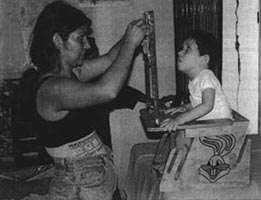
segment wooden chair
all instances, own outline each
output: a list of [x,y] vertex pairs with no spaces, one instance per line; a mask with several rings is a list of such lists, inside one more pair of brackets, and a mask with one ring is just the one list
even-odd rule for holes
[[191,147],[187,150],[178,150],[174,148],[170,153],[164,172],[160,185],[160,189],[164,192],[183,189],[186,188],[207,189],[220,188],[244,187],[250,184],[250,155],[251,141],[246,138],[246,131],[249,124],[248,120],[237,112],[233,111],[233,120],[229,119],[222,119],[198,121],[178,127],[185,130],[185,136],[193,140]]
[[[233,111],[233,119],[220,119],[210,120],[192,121],[179,126],[178,129],[184,130],[186,138],[192,138],[192,144],[190,148],[178,150],[174,148],[170,151],[166,165],[160,183],[159,189],[161,193],[161,199],[167,200],[186,199],[217,199],[221,200],[230,199],[254,199],[260,195],[258,186],[254,181],[250,181],[250,164],[251,140],[246,137],[246,131],[249,125],[249,120],[244,117],[237,112]],[[141,112],[141,118],[147,133],[151,137],[162,134],[162,128],[154,125],[153,114],[144,109]]]

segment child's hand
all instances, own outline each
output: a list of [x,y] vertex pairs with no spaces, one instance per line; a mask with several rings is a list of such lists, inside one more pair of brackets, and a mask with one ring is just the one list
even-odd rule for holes
[[182,124],[184,123],[180,117],[175,117],[177,118],[172,118],[166,119],[161,123],[160,127],[163,127],[165,132],[171,132],[176,130],[178,125]]
[[187,109],[183,106],[177,106],[179,107],[170,108],[164,111],[166,114],[171,114],[172,115],[178,112],[185,112]]

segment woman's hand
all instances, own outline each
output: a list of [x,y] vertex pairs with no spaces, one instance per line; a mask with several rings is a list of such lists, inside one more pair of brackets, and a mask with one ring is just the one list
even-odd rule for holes
[[148,28],[149,27],[145,24],[144,23],[142,19],[132,21],[128,26],[125,35],[125,42],[134,45],[136,47],[140,44],[144,37]]

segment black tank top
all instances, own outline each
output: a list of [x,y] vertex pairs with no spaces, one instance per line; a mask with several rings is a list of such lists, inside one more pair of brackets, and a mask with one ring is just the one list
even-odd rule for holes
[[83,109],[73,110],[68,113],[63,119],[56,121],[49,121],[45,120],[41,117],[37,111],[36,106],[36,94],[39,87],[46,79],[53,77],[53,75],[49,75],[42,78],[38,83],[35,89],[33,101],[34,113],[34,127],[37,132],[38,141],[45,147],[57,147],[67,143],[72,142],[90,134],[95,130],[95,119],[93,119],[95,109]]
[[36,106],[36,93],[39,87],[45,80],[54,76],[55,75],[45,75],[36,85],[34,91],[34,95],[32,99],[33,109],[33,125],[37,133],[37,137],[40,144],[45,147],[57,147],[67,143],[72,142],[88,135],[95,130],[103,142],[105,144],[111,147],[111,138],[109,120],[109,114],[112,110],[125,108],[132,109],[134,108],[140,96],[143,98],[145,98],[143,94],[137,90],[128,86],[123,89],[115,100],[109,103],[103,104],[82,109],[74,110],[70,111],[68,115],[64,118],[60,120],[56,121],[49,121],[45,120],[41,117],[37,111]]

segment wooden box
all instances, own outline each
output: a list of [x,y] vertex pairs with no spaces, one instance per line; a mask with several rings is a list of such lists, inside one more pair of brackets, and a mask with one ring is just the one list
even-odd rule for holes
[[[215,123],[215,120],[206,120],[206,124],[199,127],[192,126],[191,128],[187,126],[185,132],[185,136],[193,139],[192,145],[187,153],[181,151],[177,154],[174,165],[171,169],[168,169],[176,149],[171,150],[169,157],[160,185],[160,190],[164,192],[187,189],[191,188],[208,190],[224,188],[236,188],[249,186],[250,180],[250,157],[251,141],[246,139],[246,131],[250,122],[238,113],[233,110],[233,121],[225,124]],[[182,158],[185,158],[185,163],[181,164]]]

